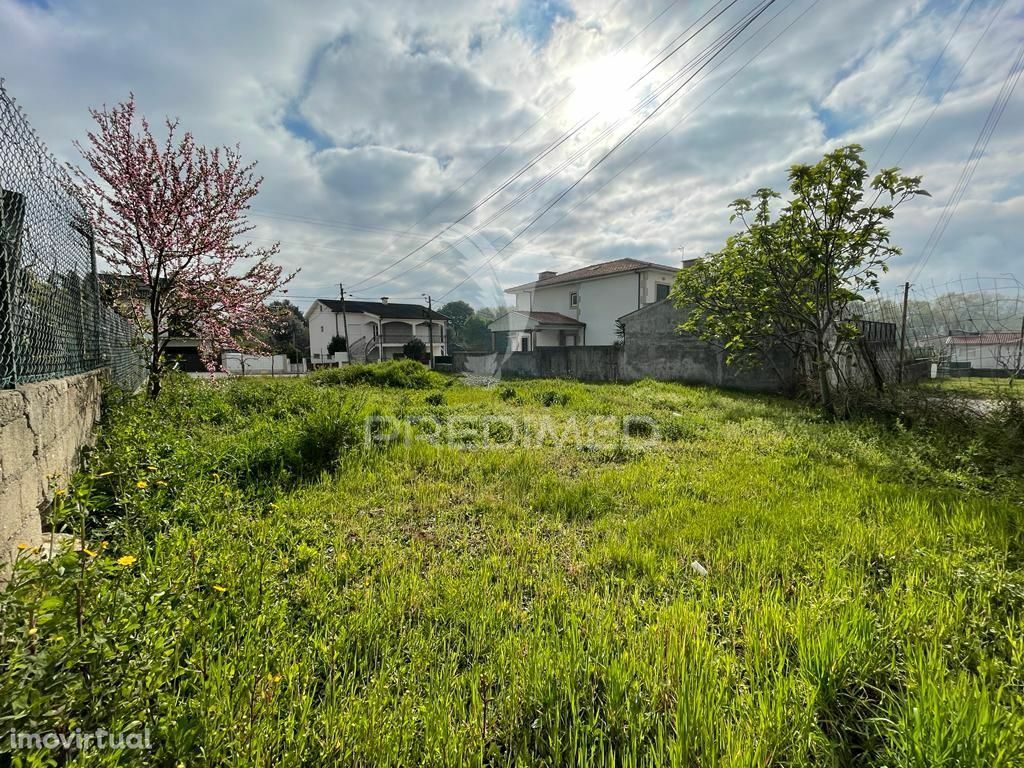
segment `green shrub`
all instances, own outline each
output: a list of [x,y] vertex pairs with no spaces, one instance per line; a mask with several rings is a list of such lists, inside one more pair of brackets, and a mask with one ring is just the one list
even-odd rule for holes
[[419,362],[408,359],[375,363],[347,365],[339,368],[329,369],[314,372],[307,377],[315,384],[320,385],[346,384],[393,388],[427,389],[440,387],[446,385],[446,378],[432,371]]
[[518,401],[518,394],[516,389],[512,386],[504,385],[498,391],[498,395],[501,400],[507,402],[514,401]]
[[550,407],[554,405],[558,405],[563,406],[567,405],[570,399],[569,394],[555,390],[545,390],[539,393],[538,398],[541,404],[546,407]]
[[439,406],[443,405],[445,401],[444,394],[440,392],[434,392],[429,394],[425,398],[425,403],[432,406]]

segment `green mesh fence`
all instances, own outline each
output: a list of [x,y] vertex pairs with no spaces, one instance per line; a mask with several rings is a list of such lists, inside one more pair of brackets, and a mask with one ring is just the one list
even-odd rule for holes
[[109,368],[113,383],[134,390],[144,379],[143,361],[133,344],[134,326],[104,303],[97,271],[95,245],[81,204],[75,196],[69,174],[48,151],[0,81],[0,386],[7,389],[22,383],[50,379],[104,367]]

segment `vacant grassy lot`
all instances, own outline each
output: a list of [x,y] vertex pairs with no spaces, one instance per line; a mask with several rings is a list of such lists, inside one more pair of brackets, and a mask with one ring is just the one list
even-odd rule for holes
[[[0,596],[0,718],[18,731],[150,728],[153,751],[80,754],[82,765],[611,765],[748,766],[786,765],[991,766],[1024,763],[1024,571],[1020,475],[976,447],[958,453],[923,433],[869,424],[821,424],[810,410],[781,401],[660,383],[592,386],[543,380],[483,389],[426,377],[364,384],[307,381],[172,382],[155,408],[140,401],[118,403],[108,413],[102,445],[56,512],[67,527],[85,533],[87,553],[69,552],[51,564],[20,567],[14,586]],[[54,753],[18,754],[25,765]]]
[[970,397],[987,398],[1024,399],[1024,381],[1018,379],[1011,385],[1007,378],[957,377],[923,381],[921,386]]

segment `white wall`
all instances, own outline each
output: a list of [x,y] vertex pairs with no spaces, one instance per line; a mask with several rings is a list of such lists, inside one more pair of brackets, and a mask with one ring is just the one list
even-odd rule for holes
[[1018,348],[1016,344],[988,344],[984,345],[950,345],[952,362],[970,362],[973,368],[992,369],[1004,369],[1007,364],[1013,367],[1017,360]]
[[287,355],[282,354],[265,356],[261,355],[246,354],[235,352],[223,352],[221,362],[223,367],[228,371],[235,374],[278,373],[287,373],[290,369],[290,364]]
[[650,270],[642,274],[642,296],[643,304],[646,305],[657,301],[657,285],[667,285],[670,289],[677,273],[658,270]]
[[[616,342],[616,320],[623,315],[657,301],[657,284],[672,285],[676,272],[667,270],[647,270],[640,273],[627,273],[540,288],[532,291],[525,291],[516,294],[516,307],[525,310],[556,312],[586,323],[585,339],[582,330],[578,335],[578,344],[595,345],[607,345]],[[544,346],[557,346],[557,332],[552,343],[547,336],[538,336],[538,344]],[[578,304],[574,307],[571,303],[572,292],[578,293]]]

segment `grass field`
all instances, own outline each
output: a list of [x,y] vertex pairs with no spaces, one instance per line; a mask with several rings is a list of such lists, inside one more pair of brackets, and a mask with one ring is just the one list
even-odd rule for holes
[[[135,400],[112,406],[91,469],[63,496],[56,515],[85,537],[87,551],[19,569],[14,585],[0,596],[0,716],[15,730],[150,729],[153,751],[79,754],[88,765],[595,765],[748,766],[789,765],[986,766],[1024,764],[1024,570],[1020,476],[982,460],[976,448],[951,456],[930,435],[868,423],[824,424],[811,410],[779,400],[668,384],[594,385],[535,380],[481,389],[427,376],[413,388],[303,381],[171,382],[154,410]],[[45,753],[18,753],[23,764],[44,764]]]
[[1006,378],[953,377],[949,378],[922,381],[921,386],[969,397],[985,398],[1024,399],[1024,381],[1018,380],[1011,385]]

